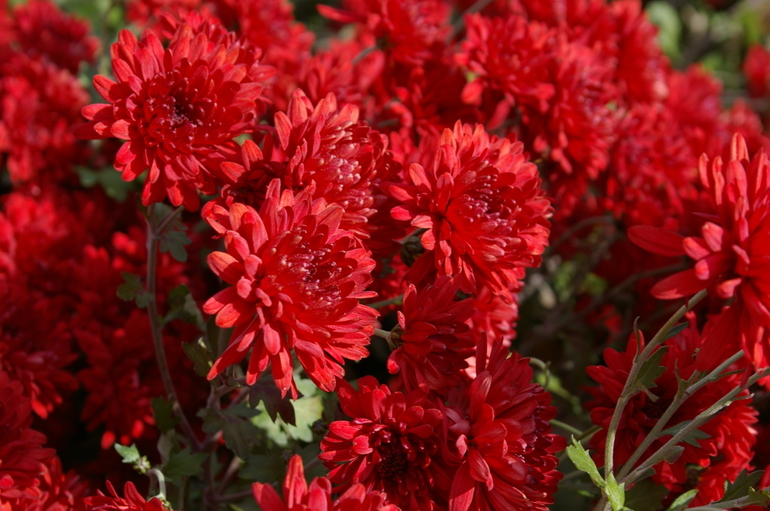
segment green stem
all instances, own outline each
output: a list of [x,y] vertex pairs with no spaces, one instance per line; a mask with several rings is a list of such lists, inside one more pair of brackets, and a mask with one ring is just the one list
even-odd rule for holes
[[642,442],[618,473],[618,478],[623,478],[628,474],[636,463],[652,444],[655,441],[659,438],[660,434],[676,412],[687,399],[693,395],[705,385],[718,379],[724,370],[728,368],[743,357],[742,349],[710,373],[692,385],[686,388],[682,387],[677,391],[673,401]]
[[578,436],[583,434],[584,432],[568,424],[561,421],[554,419],[552,419],[549,421],[552,426],[560,428],[574,435]]
[[393,352],[397,347],[393,342],[391,336],[391,332],[380,329],[375,329],[374,335],[381,338],[385,340]]
[[389,299],[376,302],[369,304],[365,304],[366,306],[375,309],[379,309],[391,305],[402,305],[403,301],[403,294],[394,297]]
[[643,463],[625,477],[619,480],[620,483],[624,483],[628,486],[633,483],[644,473],[668,457],[671,453],[674,447],[683,441],[691,433],[714,417],[719,412],[730,404],[737,395],[755,383],[760,379],[770,374],[770,367],[761,372],[753,375],[745,384],[734,389],[726,394],[706,410],[701,413],[678,432]]
[[173,401],[173,409],[180,418],[180,423],[193,449],[197,451],[200,449],[200,444],[188,420],[181,407],[180,401],[176,392],[170,372],[163,342],[162,330],[163,326],[160,321],[158,312],[156,280],[159,237],[159,232],[154,225],[155,206],[151,204],[148,209],[147,220],[148,224],[147,243],[147,267],[146,290],[148,294],[148,312],[155,351],[159,369],[167,396],[171,396]]
[[165,478],[163,473],[157,469],[152,468],[147,471],[147,474],[150,474],[154,476],[158,482],[159,494],[162,500],[167,500]]
[[674,313],[647,345],[635,358],[632,367],[613,413],[607,433],[605,448],[605,459],[604,472],[606,480],[613,472],[614,466],[614,450],[616,437],[623,411],[630,400],[639,391],[636,384],[642,365],[652,354],[658,346],[664,342],[669,331],[681,318],[707,295],[706,290],[702,290],[695,295]]

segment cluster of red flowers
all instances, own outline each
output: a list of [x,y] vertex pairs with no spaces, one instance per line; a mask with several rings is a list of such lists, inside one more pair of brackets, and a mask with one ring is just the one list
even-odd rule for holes
[[[0,1],[0,149],[8,174],[0,200],[0,510],[166,510],[162,498],[143,498],[111,446],[136,443],[143,453],[160,446],[162,466],[176,440],[157,417],[171,381],[185,392],[171,398],[174,415],[207,407],[220,415],[223,396],[235,407],[246,395],[234,389],[276,386],[280,399],[298,400],[300,372],[340,402],[321,439],[319,457],[329,473],[307,484],[301,458],[290,458],[281,498],[267,481],[253,484],[253,497],[264,510],[547,510],[562,478],[557,466],[567,442],[550,428],[558,412],[547,389],[535,382],[529,359],[512,350],[526,277],[550,254],[554,259],[585,255],[572,226],[603,216],[621,240],[606,249],[614,263],[596,265],[593,275],[612,285],[686,255],[693,264],[657,283],[639,280],[634,308],[649,312],[662,299],[683,298],[708,288],[712,303],[690,316],[691,325],[659,347],[664,372],[626,404],[616,436],[615,466],[628,462],[678,394],[680,382],[712,370],[742,348],[746,357],[735,371],[706,385],[671,417],[671,425],[691,421],[751,374],[770,365],[770,167],[761,117],[744,101],[722,109],[720,84],[702,68],[672,69],[638,0],[522,0],[479,2],[432,0],[343,0],[338,7],[318,6],[318,12],[339,32],[313,51],[314,36],[283,0],[128,0],[125,13],[142,34],[123,29],[109,49],[112,78],[96,74],[92,85],[104,102],[92,104],[77,75],[96,61],[99,44],[86,23],[62,12],[49,0],[35,0],[9,9]],[[656,464],[653,481],[669,490],[668,501],[695,487],[693,505],[712,503],[752,462],[757,411],[742,398],[700,429],[705,439],[687,444],[678,460]],[[600,467],[613,413],[642,343],[633,336],[625,352],[605,350],[604,364],[586,370],[597,383],[586,406],[598,431],[587,443]],[[186,446],[238,468],[239,458],[222,453],[233,438],[184,419]],[[751,95],[770,98],[770,53],[758,48],[750,51],[745,68]],[[367,374],[350,383],[378,337],[392,350],[381,360],[384,383]],[[211,317],[208,324],[180,321],[179,299]],[[194,363],[183,354],[191,347],[205,351]],[[546,254],[552,235],[568,239]],[[664,445],[668,435],[652,443],[642,458]],[[235,475],[224,467],[223,486]]]

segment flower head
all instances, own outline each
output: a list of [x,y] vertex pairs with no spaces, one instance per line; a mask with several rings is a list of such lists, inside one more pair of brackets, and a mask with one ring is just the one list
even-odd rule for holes
[[422,246],[428,251],[413,266],[413,275],[435,271],[440,275],[459,276],[461,291],[473,293],[486,284],[498,295],[509,296],[509,285],[522,277],[523,268],[537,266],[548,239],[550,206],[542,191],[536,166],[525,159],[522,144],[488,135],[480,124],[475,127],[457,122],[453,130],[445,130],[438,141],[438,150],[427,158],[429,163],[425,166],[416,163],[410,164],[407,185],[389,185],[388,192],[403,204],[391,210],[395,219],[411,222],[412,226],[427,230],[421,237]]
[[706,369],[741,348],[757,368],[770,365],[770,287],[770,165],[763,150],[750,159],[743,137],[735,135],[732,141],[730,160],[725,162],[718,156],[711,163],[705,155],[701,157],[699,169],[702,183],[715,211],[702,226],[700,236],[683,237],[675,233],[651,227],[637,227],[629,231],[630,238],[641,247],[661,255],[676,256],[685,254],[695,261],[694,267],[667,277],[653,286],[652,295],[662,299],[672,299],[691,295],[702,289],[709,288],[719,298],[733,300],[729,307],[714,319],[699,357],[699,368]]
[[43,496],[40,487],[43,482],[43,476],[46,472],[45,466],[54,457],[54,450],[42,447],[46,440],[45,435],[29,428],[32,420],[30,399],[23,394],[23,386],[18,382],[10,379],[8,374],[0,368],[0,430],[2,434],[0,438],[0,503],[16,499],[25,500],[37,500]]
[[142,197],[144,205],[160,201],[167,195],[173,204],[196,210],[199,204],[198,189],[214,194],[219,183],[229,181],[226,175],[217,175],[220,151],[236,137],[251,129],[262,89],[272,70],[258,64],[259,51],[237,40],[235,34],[224,31],[221,27],[201,22],[196,27],[180,22],[166,50],[155,32],[146,31],[139,42],[127,29],[121,32],[111,51],[113,69],[117,82],[97,74],[94,80],[95,89],[110,103],[88,105],[82,113],[90,122],[78,128],[77,134],[84,138],[118,138],[126,141],[116,155],[115,167],[128,182],[149,169]]
[[271,485],[260,483],[254,483],[252,487],[255,499],[264,511],[303,511],[307,510],[320,511],[399,511],[397,506],[387,504],[386,497],[383,493],[376,491],[367,491],[362,484],[355,484],[336,499],[332,499],[333,490],[330,481],[326,478],[316,478],[308,485],[305,478],[302,458],[297,454],[290,459],[286,476],[283,485],[283,499],[280,498]]
[[111,483],[107,480],[106,485],[111,496],[106,495],[99,491],[97,496],[93,496],[85,498],[82,506],[78,511],[167,511],[168,509],[161,499],[157,498],[153,498],[148,501],[143,497],[139,493],[133,483],[127,482],[124,487],[124,497],[121,498]]
[[321,443],[322,452],[319,456],[330,470],[329,479],[344,491],[356,484],[362,484],[366,489],[384,492],[390,502],[404,509],[432,510],[442,508],[443,496],[448,492],[446,469],[441,460],[441,428],[443,415],[440,409],[428,400],[426,393],[419,391],[409,393],[391,392],[387,386],[379,384],[373,377],[368,376],[358,380],[358,392],[347,381],[341,380],[337,392],[342,410],[350,417],[351,421],[336,421],[330,424],[329,431]]
[[418,292],[414,285],[410,284],[404,294],[402,311],[398,311],[398,326],[394,331],[393,339],[399,347],[390,354],[387,367],[392,374],[397,374],[397,388],[403,388],[407,391],[418,389],[441,391],[455,386],[464,379],[465,359],[472,354],[475,348],[468,325],[464,323],[473,313],[471,299],[454,301],[459,284],[445,275]]
[[343,376],[342,363],[346,360],[359,360],[368,354],[366,349],[377,312],[358,303],[360,299],[374,297],[366,289],[370,282],[374,262],[356,237],[339,226],[344,212],[339,206],[329,205],[322,199],[312,200],[312,186],[295,195],[291,190],[281,190],[279,180],[274,180],[270,185],[260,211],[236,202],[227,208],[212,202],[203,210],[203,216],[224,238],[226,252],[214,252],[208,256],[209,267],[229,286],[209,299],[203,306],[204,312],[217,315],[216,324],[223,328],[235,327],[228,348],[212,367],[208,378],[213,378],[226,367],[243,359],[251,347],[252,352],[247,372],[247,383],[253,384],[270,362],[275,381],[284,394],[291,388],[293,397],[297,395],[292,376],[292,349],[312,380],[324,390],[333,391],[337,378]]
[[[551,427],[548,421],[556,415],[556,409],[550,405],[551,396],[540,386],[532,382],[533,372],[527,360],[514,353],[511,357],[501,343],[496,343],[488,360],[482,348],[477,364],[477,374],[474,380],[461,386],[451,398],[446,411],[449,425],[450,462],[457,468],[451,487],[449,507],[451,511],[506,509],[546,511],[553,500],[560,474],[556,469],[558,460],[554,454],[565,447],[564,439],[550,433]],[[486,339],[482,339],[482,346],[486,349]]]

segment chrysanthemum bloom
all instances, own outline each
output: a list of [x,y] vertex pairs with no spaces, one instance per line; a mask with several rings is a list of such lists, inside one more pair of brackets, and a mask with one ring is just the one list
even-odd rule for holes
[[353,231],[360,237],[368,238],[367,219],[375,214],[375,182],[388,178],[398,169],[388,148],[388,139],[358,120],[359,114],[358,108],[350,104],[339,107],[332,93],[314,107],[303,92],[298,89],[293,92],[286,114],[278,112],[275,116],[279,147],[284,156],[280,158],[286,165],[270,164],[271,154],[266,155],[269,162],[260,161],[258,149],[242,150],[244,163],[252,168],[229,162],[222,163],[223,172],[234,175],[249,175],[248,186],[252,181],[265,182],[267,178],[259,176],[259,171],[281,178],[284,187],[299,191],[315,183],[313,198],[323,198],[330,204],[339,204],[344,210],[341,228]]
[[396,388],[409,392],[416,389],[441,391],[459,384],[465,377],[463,369],[467,367],[465,359],[473,353],[475,346],[468,325],[464,323],[473,313],[472,299],[454,301],[459,285],[448,276],[438,277],[436,284],[430,284],[418,292],[414,285],[410,284],[404,294],[402,311],[397,311],[398,325],[392,332],[392,340],[399,347],[390,354],[387,366],[390,373],[396,375]]
[[347,381],[340,380],[337,392],[342,410],[353,420],[347,421],[336,421],[330,424],[328,433],[321,443],[322,452],[319,456],[330,470],[329,478],[342,492],[360,483],[369,491],[381,491],[386,494],[388,501],[404,509],[434,510],[444,508],[448,491],[449,476],[441,458],[442,430],[443,415],[437,404],[431,403],[424,392],[416,391],[409,393],[391,392],[386,385],[379,385],[375,378],[368,376],[358,379],[358,392]]
[[13,29],[15,38],[21,50],[30,57],[44,57],[54,64],[76,75],[82,61],[93,63],[95,54],[99,46],[99,39],[90,34],[90,27],[88,23],[68,15],[61,11],[54,2],[47,0],[34,0],[15,7],[13,13]]
[[80,109],[87,104],[89,96],[73,74],[49,62],[33,59],[21,53],[16,53],[2,64],[0,83],[0,153],[7,153],[8,170],[13,183],[17,186],[31,182],[37,185],[44,183],[49,185],[52,180],[62,181],[78,179],[72,171],[72,165],[83,160],[85,143],[76,139],[72,132],[74,127],[81,122]]
[[[488,135],[481,125],[472,126],[458,122],[452,130],[446,129],[441,136],[438,150],[425,158],[430,163],[425,166],[415,163],[410,165],[406,184],[390,184],[387,189],[388,193],[403,204],[392,210],[394,219],[411,222],[412,226],[426,230],[420,238],[426,253],[412,266],[413,281],[419,281],[434,270],[441,275],[459,276],[461,291],[473,293],[486,284],[497,294],[509,297],[509,285],[520,278],[522,269],[537,266],[548,240],[550,204],[541,191],[537,167],[525,159],[522,144]],[[422,147],[431,147],[429,140]]]
[[554,95],[554,86],[550,83],[546,65],[549,55],[548,40],[554,37],[554,32],[541,23],[513,14],[502,17],[489,18],[476,13],[464,18],[468,36],[462,44],[462,50],[457,56],[458,64],[468,68],[475,78],[463,89],[462,100],[472,104],[480,104],[483,96],[491,89],[501,91],[506,101],[498,107],[503,110],[496,115],[506,117],[513,105],[531,104],[538,110],[546,110],[547,100]]
[[450,5],[436,0],[349,0],[343,3],[343,9],[337,9],[324,5],[319,5],[319,12],[328,18],[344,23],[362,23],[362,32],[387,41],[386,50],[393,61],[419,67],[427,60],[444,53],[451,28],[449,21],[451,13]]
[[487,339],[483,339],[477,362],[477,377],[471,382],[465,383],[450,399],[450,403],[446,410],[449,426],[449,442],[451,449],[447,459],[454,466],[459,465],[452,481],[449,505],[450,511],[532,510],[545,511],[552,502],[561,475],[556,469],[558,460],[554,453],[564,449],[566,443],[562,437],[551,434],[551,427],[548,421],[556,415],[556,408],[550,406],[551,396],[540,386],[532,382],[533,372],[527,360],[516,354],[509,356],[508,350],[499,343],[494,346],[487,361],[485,352]]
[[746,77],[749,92],[752,97],[762,97],[767,95],[770,90],[770,51],[759,45],[753,45],[748,51],[743,64],[743,72]]
[[180,23],[166,50],[154,32],[147,30],[139,41],[127,30],[122,31],[111,50],[113,72],[117,82],[98,74],[94,79],[95,89],[110,103],[88,105],[82,113],[90,122],[78,128],[77,135],[92,139],[116,137],[126,141],[116,155],[115,167],[128,182],[149,169],[142,197],[144,205],[163,200],[166,194],[174,205],[184,204],[187,209],[195,210],[199,207],[198,189],[210,194],[216,192],[217,185],[230,180],[226,175],[218,175],[221,149],[253,126],[260,93],[272,70],[258,64],[259,50],[239,42],[234,35],[201,23],[197,31],[185,23]]
[[[736,400],[699,429],[705,434],[694,443],[686,442],[681,445],[684,449],[680,457],[671,463],[664,461],[654,467],[653,481],[673,491],[690,490],[693,486],[699,490],[693,505],[702,505],[721,499],[727,481],[734,481],[743,469],[749,467],[756,433],[752,426],[756,421],[757,413],[746,399],[749,391],[743,391]],[[664,343],[666,351],[659,364],[666,369],[655,381],[655,386],[632,397],[623,412],[618,428],[614,451],[614,465],[620,467],[626,462],[657,423],[672,402],[678,390],[678,380],[688,380],[697,370],[694,352],[704,349],[703,338],[694,325]],[[618,400],[631,368],[637,347],[636,337],[632,335],[624,352],[608,349],[603,352],[606,366],[592,366],[587,369],[588,375],[600,384],[599,388],[588,389],[595,398],[586,404],[593,423],[602,428],[591,438],[589,446],[597,451],[594,456],[600,466],[604,461],[604,447],[608,428]],[[674,414],[665,428],[670,428],[693,419],[741,383],[741,374],[730,374],[708,384],[688,398]],[[669,440],[672,435],[665,435],[651,445],[642,457],[643,461]]]
[[97,496],[86,497],[77,511],[169,511],[161,499],[153,498],[148,501],[139,493],[133,483],[127,482],[124,487],[124,497],[121,498],[111,483],[107,480],[106,485],[111,496],[108,496],[99,491]]
[[770,365],[770,249],[770,164],[763,150],[750,159],[743,137],[735,135],[732,142],[730,161],[724,162],[718,157],[710,162],[706,156],[702,156],[699,167],[702,183],[714,207],[714,212],[701,227],[701,236],[683,237],[675,233],[652,227],[637,227],[628,231],[632,241],[651,252],[669,256],[686,255],[695,261],[694,267],[667,277],[653,287],[652,294],[661,300],[685,297],[707,288],[718,297],[733,302],[720,315],[711,319],[714,323],[698,356],[698,368],[707,369],[741,349],[757,369]]
[[277,493],[270,484],[254,483],[252,487],[255,499],[261,508],[265,511],[303,511],[307,510],[324,511],[399,511],[398,506],[387,504],[385,493],[374,491],[367,491],[362,484],[354,484],[336,499],[332,499],[333,490],[330,481],[326,478],[316,478],[308,485],[304,475],[303,460],[298,454],[290,459],[283,485],[283,500]]
[[33,499],[18,498],[7,500],[0,498],[0,511],[74,511],[78,510],[77,504],[82,500],[88,490],[88,483],[79,479],[73,470],[63,474],[60,458],[55,457],[46,463],[45,472],[39,477],[41,494],[39,498]]
[[29,428],[32,421],[30,400],[23,393],[23,387],[19,382],[11,380],[6,372],[0,369],[0,430],[2,434],[0,438],[0,506],[6,501],[19,500],[37,500],[42,497],[41,486],[47,465],[54,456],[54,450],[42,447],[46,440],[44,435]]
[[268,188],[265,200],[259,212],[238,202],[228,208],[211,202],[204,208],[203,216],[224,238],[226,252],[214,252],[208,256],[208,265],[229,286],[209,299],[203,306],[204,313],[217,315],[216,324],[223,328],[235,327],[228,348],[214,364],[208,377],[213,378],[228,366],[240,362],[252,348],[246,379],[252,385],[270,363],[275,382],[284,395],[290,388],[296,400],[297,393],[292,374],[292,349],[310,378],[323,390],[332,391],[342,373],[344,360],[359,360],[368,355],[367,348],[377,311],[359,304],[359,300],[376,296],[365,290],[371,281],[374,262],[354,234],[339,228],[344,213],[341,207],[328,205],[323,199],[313,200],[312,186],[295,195],[291,190],[281,190],[279,180],[274,180]]

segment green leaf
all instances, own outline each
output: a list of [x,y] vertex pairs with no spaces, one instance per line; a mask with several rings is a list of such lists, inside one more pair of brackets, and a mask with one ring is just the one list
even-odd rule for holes
[[160,251],[164,253],[170,253],[174,259],[180,262],[186,262],[187,258],[187,254],[185,246],[191,243],[190,239],[184,232],[177,230],[172,230],[163,233],[160,237]]
[[649,3],[646,8],[648,19],[659,28],[658,39],[661,49],[665,52],[667,56],[673,60],[677,59],[681,55],[680,48],[680,39],[682,31],[682,22],[676,9],[671,5],[664,1],[655,1]]
[[670,506],[667,511],[683,511],[687,508],[689,504],[695,497],[697,493],[698,489],[693,489],[679,496]]
[[196,476],[202,472],[204,463],[208,457],[208,453],[192,453],[189,447],[171,454],[169,459],[163,468],[164,475],[173,481],[179,482],[181,478]]
[[124,280],[123,284],[119,285],[117,289],[117,296],[124,301],[128,301],[135,300],[137,306],[144,309],[149,303],[149,295],[145,289],[139,276],[128,272],[120,272]]
[[657,484],[650,479],[646,479],[634,484],[633,487],[626,492],[626,499],[625,506],[636,511],[659,511],[662,507],[662,502],[669,492],[665,486]]
[[764,471],[763,470],[750,472],[743,470],[735,481],[735,482],[727,484],[723,498],[718,502],[725,502],[741,498],[746,497],[751,489],[757,487],[763,475]]
[[666,368],[659,364],[666,353],[668,348],[664,346],[654,352],[642,365],[635,383],[640,384],[643,388],[648,389],[656,387],[655,381],[665,372]]
[[[277,444],[283,446],[288,446],[290,440],[298,440],[304,442],[312,442],[314,435],[314,423],[322,417],[324,412],[323,395],[311,380],[303,378],[296,378],[296,384],[298,389],[303,396],[293,403],[295,414],[295,425],[291,425],[278,418],[274,422],[268,418],[267,413],[254,418],[252,422],[266,432],[267,436]],[[264,402],[257,408],[266,411]]]
[[259,443],[260,437],[259,429],[246,418],[259,411],[255,410],[247,411],[243,408],[248,408],[244,403],[224,410],[203,409],[197,414],[204,419],[203,428],[204,432],[213,434],[221,430],[226,446],[242,459],[246,459],[251,452],[253,447]]
[[180,418],[174,416],[172,406],[162,397],[156,397],[151,399],[151,404],[153,411],[156,424],[162,434],[173,430],[180,420]]
[[[697,440],[710,438],[710,435],[700,430],[696,429],[686,435],[683,441],[688,444],[698,448],[702,448]],[[692,421],[685,421],[660,432],[662,436],[669,435],[674,436],[680,431],[688,425]]]
[[272,378],[268,380],[259,380],[256,384],[251,386],[249,393],[249,404],[254,407],[258,406],[260,402],[264,403],[264,409],[274,423],[279,415],[287,424],[296,425],[296,420],[295,409],[289,396],[281,397],[281,392],[275,384]]
[[114,446],[118,453],[122,458],[123,463],[132,464],[139,462],[141,460],[141,456],[135,444],[133,444],[129,447],[130,446],[124,446],[116,443]]
[[283,480],[286,466],[278,452],[274,455],[268,454],[251,455],[247,457],[243,466],[239,472],[237,477],[250,481],[256,481],[266,483],[271,483]]
[[689,325],[688,323],[679,323],[681,324],[674,325],[668,332],[665,337],[665,340],[671,339],[686,329]]
[[168,322],[174,319],[180,319],[186,323],[195,324],[201,331],[205,330],[205,324],[203,317],[192,296],[188,287],[184,285],[180,285],[173,289],[169,292],[168,301],[169,312],[163,321]]
[[206,378],[213,363],[213,358],[203,343],[202,338],[195,342],[182,342],[181,345],[186,355],[193,361],[195,374]]
[[599,472],[597,466],[586,449],[572,436],[572,444],[566,448],[567,455],[573,463],[577,469],[582,471],[588,474],[596,487],[604,488],[606,484]]
[[618,483],[612,473],[609,473],[606,480],[605,492],[612,507],[613,511],[624,511],[625,496],[624,483]]

